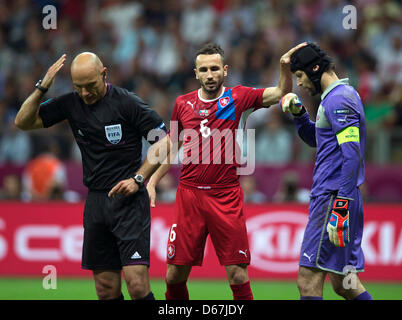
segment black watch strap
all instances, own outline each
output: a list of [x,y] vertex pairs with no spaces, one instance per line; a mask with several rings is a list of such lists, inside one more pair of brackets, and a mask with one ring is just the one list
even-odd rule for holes
[[48,88],[43,88],[45,87],[41,86],[42,80],[40,80],[36,83],[35,87],[41,91],[41,92],[46,93],[48,90]]
[[140,187],[143,185],[145,180],[143,176],[139,174],[137,174],[133,177],[132,177],[135,183]]

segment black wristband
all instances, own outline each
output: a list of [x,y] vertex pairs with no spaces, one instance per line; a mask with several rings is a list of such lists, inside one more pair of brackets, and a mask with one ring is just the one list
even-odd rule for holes
[[300,117],[306,113],[307,111],[305,107],[303,105],[300,112],[296,114],[292,113],[293,116],[296,117]]
[[48,88],[45,88],[41,86],[42,80],[40,80],[36,83],[35,87],[43,93],[46,93],[48,90]]

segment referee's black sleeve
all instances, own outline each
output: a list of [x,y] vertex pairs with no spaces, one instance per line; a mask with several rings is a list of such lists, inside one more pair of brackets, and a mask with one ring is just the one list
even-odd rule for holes
[[61,96],[54,98],[49,99],[42,103],[41,103],[39,111],[39,116],[41,117],[44,127],[47,128],[66,119],[67,117],[65,109],[68,105],[68,101],[71,101],[71,94],[66,94]]
[[[158,113],[149,107],[141,98],[134,94],[132,94],[130,104],[128,107],[129,109],[129,115],[130,121],[133,125],[140,133],[144,138],[148,140],[148,133],[152,130],[161,130],[162,134],[166,134],[167,130],[162,118],[160,117]],[[152,143],[156,141],[148,141]]]

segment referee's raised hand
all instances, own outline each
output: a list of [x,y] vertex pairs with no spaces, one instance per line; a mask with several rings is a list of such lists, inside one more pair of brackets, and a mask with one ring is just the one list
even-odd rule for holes
[[48,70],[42,81],[41,86],[48,89],[52,84],[56,75],[60,69],[64,66],[64,63],[66,59],[66,54],[63,54]]
[[123,194],[124,196],[128,196],[137,192],[139,188],[138,184],[136,183],[135,182],[133,178],[128,178],[130,179],[126,179],[119,182],[112,188],[108,194],[108,197],[113,197],[119,194]]

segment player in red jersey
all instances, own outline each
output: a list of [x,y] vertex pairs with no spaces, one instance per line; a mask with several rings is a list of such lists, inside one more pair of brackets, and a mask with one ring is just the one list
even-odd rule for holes
[[[167,250],[166,299],[189,299],[186,282],[193,266],[201,266],[206,240],[209,233],[221,265],[225,266],[227,277],[235,299],[253,299],[246,265],[250,264],[250,253],[245,220],[243,214],[243,192],[240,186],[238,173],[239,165],[236,139],[238,129],[244,128],[246,118],[252,111],[278,103],[281,97],[292,89],[292,82],[290,68],[290,57],[293,52],[306,44],[301,44],[287,52],[280,60],[280,74],[277,86],[262,89],[240,86],[228,88],[223,85],[228,72],[228,65],[224,65],[224,52],[218,45],[210,43],[205,45],[197,52],[195,62],[195,75],[201,85],[200,89],[178,97],[175,102],[170,131],[170,139],[166,138],[167,152],[179,149],[183,144],[183,166],[176,198],[174,220],[170,230]],[[147,186],[151,202],[151,206],[155,206],[155,187],[158,182],[170,169],[170,161],[166,162],[152,176]],[[156,167],[149,164],[150,149],[147,160],[139,171],[146,178]],[[152,149],[164,144],[161,140]],[[167,160],[176,158],[173,153]],[[163,153],[161,148],[154,155]]]

